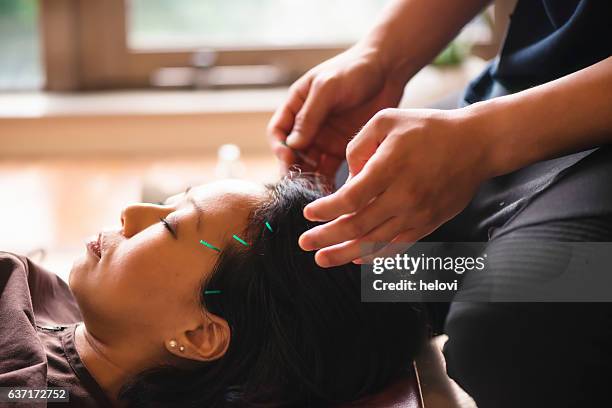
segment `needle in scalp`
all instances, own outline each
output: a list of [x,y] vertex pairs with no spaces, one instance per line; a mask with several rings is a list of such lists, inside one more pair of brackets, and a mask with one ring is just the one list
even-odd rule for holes
[[248,243],[243,240],[239,237],[237,235],[233,234],[233,238],[242,244],[242,245],[247,246],[248,246]]
[[220,252],[220,249],[213,245],[203,240],[200,240],[200,243],[205,246],[218,252]]
[[280,143],[291,150],[295,155],[307,164],[313,167],[317,167],[317,162],[298,150],[291,147],[286,144],[286,141],[281,141]]

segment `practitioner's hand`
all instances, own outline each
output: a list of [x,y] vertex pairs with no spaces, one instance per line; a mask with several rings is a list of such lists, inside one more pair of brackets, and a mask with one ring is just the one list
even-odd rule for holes
[[307,205],[303,214],[308,220],[331,221],[305,232],[298,241],[303,250],[319,250],[314,258],[322,268],[354,261],[360,263],[381,252],[367,254],[361,252],[361,243],[413,243],[429,233],[461,211],[468,203],[481,182],[492,176],[489,163],[493,137],[487,137],[463,110],[450,111],[385,109],[374,116],[347,146],[347,159],[349,167],[349,180],[336,192]]
[[[378,111],[387,107],[397,106],[402,96],[404,85],[403,81],[392,77],[382,65],[376,52],[364,46],[357,45],[333,58],[313,68],[293,84],[290,88],[288,98],[278,109],[273,116],[268,127],[269,142],[275,154],[280,159],[283,173],[293,164],[299,163],[304,171],[315,171],[325,176],[329,182],[333,183],[335,173],[344,159],[347,144],[351,137]],[[316,165],[309,165],[301,160],[288,148],[280,142],[286,142],[290,147],[298,150],[313,160]]]

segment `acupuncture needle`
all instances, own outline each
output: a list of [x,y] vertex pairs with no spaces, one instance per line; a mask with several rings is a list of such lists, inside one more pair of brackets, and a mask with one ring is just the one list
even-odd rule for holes
[[299,158],[307,164],[313,167],[317,167],[317,162],[298,150],[291,147],[287,145],[285,141],[281,141],[281,144],[288,148]]

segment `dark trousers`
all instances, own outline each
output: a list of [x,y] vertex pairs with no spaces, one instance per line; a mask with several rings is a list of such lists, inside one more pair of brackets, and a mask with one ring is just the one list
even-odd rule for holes
[[[455,302],[448,304],[430,304],[432,324],[437,331],[448,333],[449,339],[444,349],[448,375],[472,396],[480,408],[551,407],[578,407],[607,406],[611,404],[607,386],[612,376],[612,303],[478,303]],[[612,145],[539,163],[483,183],[470,203],[463,211],[424,239],[436,242],[487,242],[487,253],[500,256],[494,267],[502,271],[516,266],[503,264],[512,259],[521,259],[521,270],[536,274],[554,273],[558,265],[553,255],[531,251],[524,246],[498,248],[500,242],[507,238],[576,242],[612,242]],[[336,180],[343,181],[347,177],[340,171]]]

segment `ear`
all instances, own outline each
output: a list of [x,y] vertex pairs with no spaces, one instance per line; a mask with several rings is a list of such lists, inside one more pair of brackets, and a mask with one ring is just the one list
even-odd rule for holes
[[221,358],[226,352],[229,346],[231,335],[231,331],[227,322],[223,319],[212,314],[207,314],[197,327],[181,332],[173,339],[166,341],[166,349],[176,356],[197,361],[212,361]]

